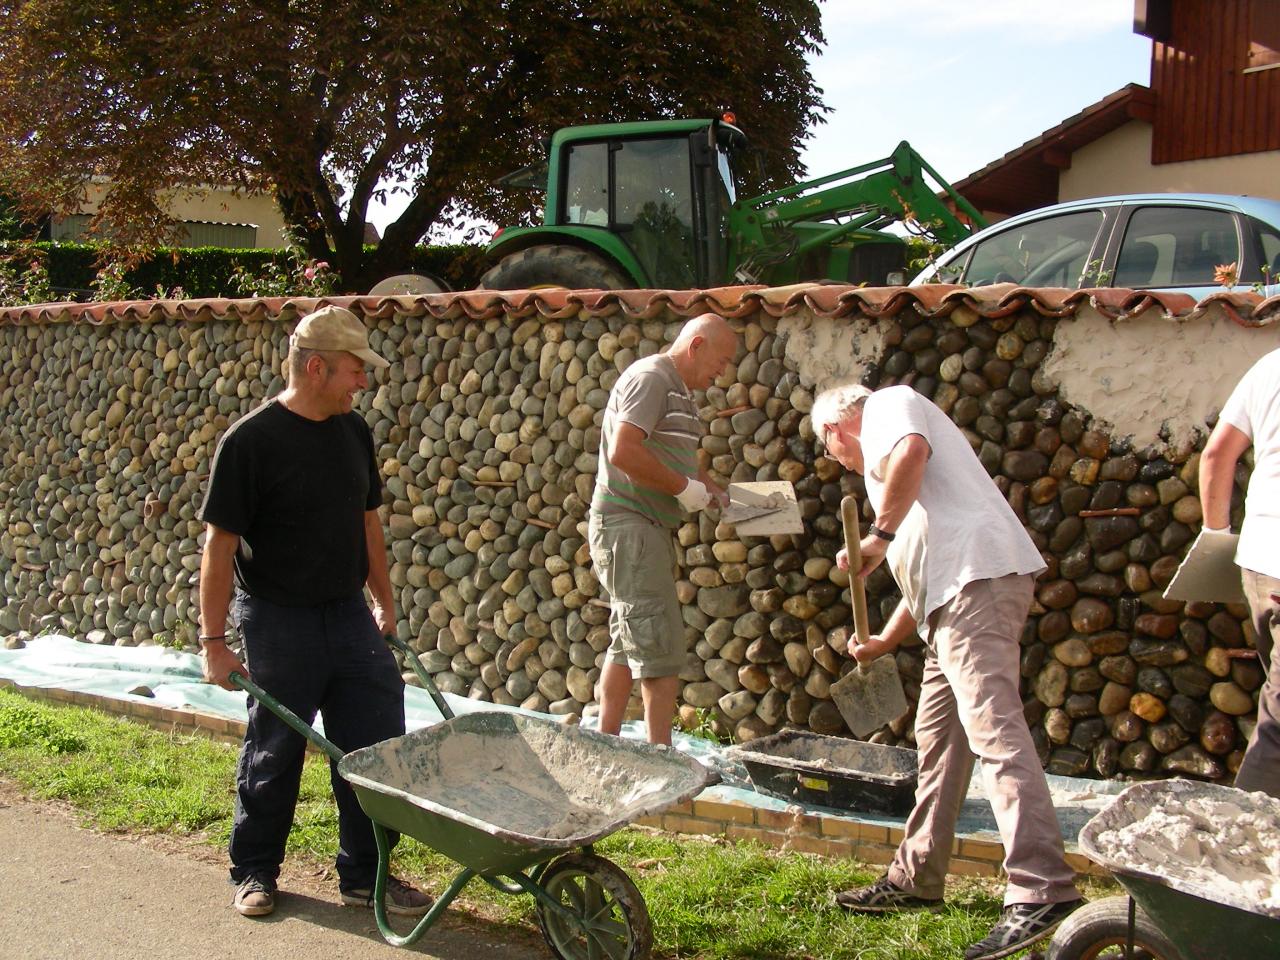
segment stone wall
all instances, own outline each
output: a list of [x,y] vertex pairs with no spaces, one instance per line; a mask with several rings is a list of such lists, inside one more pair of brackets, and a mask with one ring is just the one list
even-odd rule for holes
[[[684,566],[679,588],[691,651],[681,716],[748,740],[791,722],[825,733],[846,732],[827,690],[844,669],[850,619],[847,580],[832,563],[841,542],[838,500],[862,485],[820,454],[807,417],[815,391],[834,382],[907,383],[933,399],[959,423],[1049,562],[1021,643],[1026,713],[1051,772],[1106,776],[1180,773],[1229,778],[1248,736],[1261,677],[1243,607],[1165,602],[1159,595],[1200,524],[1195,468],[1206,422],[1251,360],[1275,345],[1275,333],[1234,324],[1227,304],[1173,323],[1158,305],[1128,313],[1049,291],[1004,301],[984,291],[878,291],[821,287],[771,291],[741,288],[702,294],[479,293],[412,299],[339,301],[367,314],[375,349],[394,361],[361,402],[387,485],[388,541],[404,636],[445,691],[577,716],[590,706],[607,635],[608,605],[592,573],[584,540],[603,406],[621,369],[667,344],[687,316],[718,309],[742,332],[743,349],[719,383],[698,397],[709,429],[702,449],[712,471],[727,480],[793,480],[809,529],[800,537],[740,538],[705,513],[677,531]],[[217,439],[231,422],[283,386],[279,373],[288,328],[316,301],[204,301],[0,311],[0,628],[9,635],[55,629],[98,643],[189,642],[195,617],[200,526],[194,518]],[[873,631],[897,602],[891,578],[878,570],[868,582]],[[918,642],[897,654],[910,696],[917,691],[924,653]],[[910,715],[875,739],[910,741]]]

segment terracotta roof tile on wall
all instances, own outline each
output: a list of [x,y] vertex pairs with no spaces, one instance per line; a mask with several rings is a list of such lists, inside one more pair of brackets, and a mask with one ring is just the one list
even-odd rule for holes
[[391,315],[430,316],[444,320],[483,320],[495,317],[563,319],[580,314],[648,319],[668,311],[687,317],[710,311],[730,318],[765,313],[780,318],[803,310],[822,317],[864,316],[873,318],[890,317],[909,308],[928,316],[944,316],[965,309],[993,319],[1028,309],[1046,316],[1067,317],[1086,305],[1113,319],[1134,316],[1155,308],[1171,319],[1196,320],[1215,304],[1237,323],[1250,328],[1280,321],[1280,295],[1264,299],[1256,293],[1222,290],[1198,302],[1184,294],[1105,288],[1080,289],[1030,288],[1005,283],[973,288],[942,284],[913,287],[864,287],[824,283],[807,283],[784,287],[737,286],[698,290],[583,290],[549,289],[505,291],[480,290],[405,297],[258,298],[43,304],[0,309],[0,324],[196,322],[228,317],[251,321],[295,318],[328,302],[349,307],[373,318]]

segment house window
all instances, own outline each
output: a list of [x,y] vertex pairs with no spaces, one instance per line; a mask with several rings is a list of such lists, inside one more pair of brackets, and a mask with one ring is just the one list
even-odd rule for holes
[[[257,247],[257,226],[250,224],[237,224],[200,221],[182,221],[178,226],[177,245],[181,247],[217,247],[243,249]],[[92,218],[89,214],[77,214],[53,219],[50,229],[51,241],[80,242],[102,238],[88,233],[88,226]]]
[[1280,67],[1280,4],[1255,0],[1249,7],[1249,47],[1245,73]]
[[217,247],[242,249],[255,247],[257,230],[254,225],[195,221],[183,221],[179,226],[178,247]]

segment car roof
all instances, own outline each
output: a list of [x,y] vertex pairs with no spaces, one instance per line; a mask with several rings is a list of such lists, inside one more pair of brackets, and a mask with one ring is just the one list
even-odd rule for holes
[[1203,205],[1236,212],[1259,219],[1280,231],[1280,200],[1244,195],[1166,192],[1162,193],[1138,193],[1086,198],[1059,203],[1024,212],[996,222],[973,233],[941,254],[935,263],[923,268],[910,283],[914,285],[933,275],[937,266],[949,263],[979,242],[1010,227],[1047,217],[1078,210],[1087,210],[1107,206],[1148,204],[1165,205]]
[[1255,196],[1200,193],[1179,193],[1169,192],[1114,195],[1073,200],[1039,208],[1015,215],[991,225],[987,230],[1010,224],[1076,209],[1088,209],[1100,206],[1139,204],[1166,204],[1173,205],[1190,204],[1215,206],[1232,209],[1242,213],[1262,219],[1280,228],[1280,200]]

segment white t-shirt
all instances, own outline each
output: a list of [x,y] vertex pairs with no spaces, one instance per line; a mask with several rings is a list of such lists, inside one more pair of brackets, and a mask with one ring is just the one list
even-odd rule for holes
[[908,513],[895,532],[895,539],[891,541],[886,551],[885,562],[899,587],[908,610],[917,624],[917,631],[923,639],[926,633],[925,619],[927,572],[925,547],[928,534],[928,519],[918,502],[913,504]]
[[912,610],[921,621],[956,595],[967,583],[1014,574],[1037,574],[1046,568],[1040,553],[974,453],[963,433],[939,408],[907,386],[895,386],[873,393],[865,403],[860,434],[868,494],[877,515],[882,512],[886,459],[900,440],[913,433],[922,436],[932,449],[916,501],[922,510],[923,560],[894,565],[923,577],[923,584],[899,585],[905,594],[918,598]]
[[1220,413],[1220,418],[1250,437],[1254,450],[1255,466],[1248,485],[1245,507],[1245,518],[1236,553],[1236,563],[1241,567],[1272,577],[1280,577],[1280,435],[1280,350],[1275,350],[1262,357],[1240,380]]

